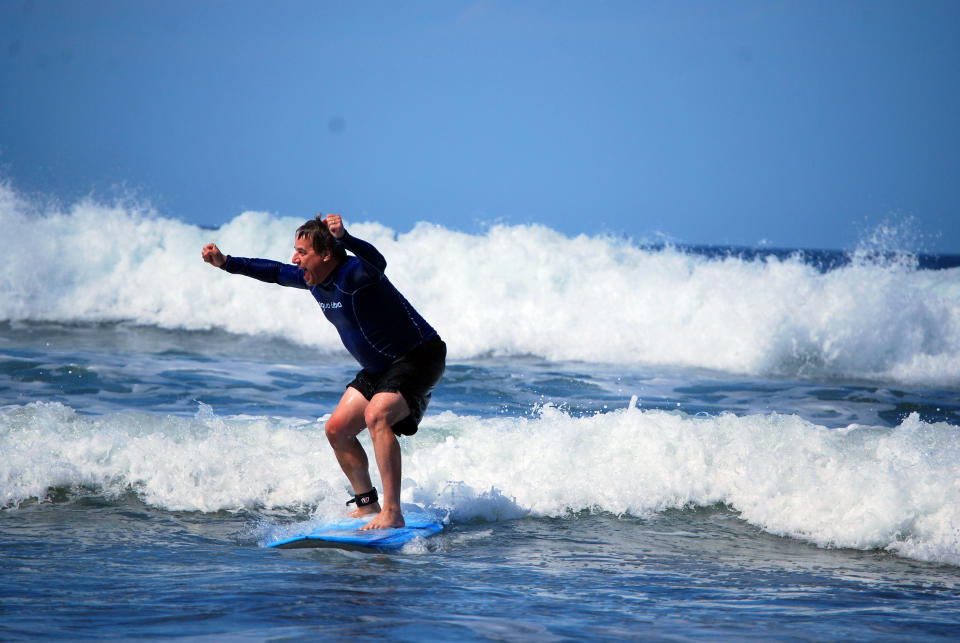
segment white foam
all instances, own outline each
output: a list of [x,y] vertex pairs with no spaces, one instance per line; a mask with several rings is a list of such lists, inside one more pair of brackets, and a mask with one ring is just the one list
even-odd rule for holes
[[[374,243],[388,259],[388,275],[446,339],[452,360],[491,354],[534,354],[550,359],[706,368],[746,374],[877,379],[949,387],[960,387],[960,269],[923,272],[907,261],[886,261],[864,251],[849,265],[823,274],[798,258],[710,259],[670,249],[654,251],[606,237],[567,237],[542,226],[495,226],[483,234],[466,234],[425,223],[400,236],[382,224],[346,221],[351,232]],[[51,208],[38,212],[8,187],[0,186],[0,250],[8,260],[0,283],[0,319],[72,321],[127,320],[174,329],[222,328],[236,333],[276,335],[329,351],[343,351],[337,336],[306,292],[278,287],[218,271],[201,262],[200,247],[213,240],[227,253],[290,260],[294,231],[300,220],[247,211],[217,231],[205,230],[129,205],[107,206],[86,199],[65,209]]]
[[133,488],[145,502],[170,510],[212,511],[275,506],[296,507],[329,496],[339,477],[322,474],[336,469],[336,463],[320,428],[294,421],[264,418],[227,420],[214,416],[205,406],[194,419],[126,413],[92,417],[82,416],[60,403],[34,403],[26,406],[9,408],[0,415],[0,439],[4,456],[0,463],[1,503],[10,505],[32,498],[45,498],[50,488],[90,487],[108,495],[122,494]]
[[[926,423],[911,415],[897,428],[854,426],[839,430],[820,427],[794,416],[770,415],[699,417],[629,408],[589,417],[573,417],[548,406],[535,417],[482,419],[446,413],[427,417],[416,440],[404,441],[403,503],[414,502],[449,516],[453,521],[504,520],[528,515],[555,516],[587,510],[644,516],[667,509],[725,504],[768,533],[803,539],[824,547],[884,548],[903,556],[960,566],[960,481],[955,464],[960,460],[960,433],[954,425]],[[169,510],[217,511],[244,508],[312,508],[321,515],[342,512],[348,489],[318,423],[278,418],[220,417],[204,406],[194,419],[127,413],[92,417],[79,415],[59,403],[35,403],[0,410],[0,503],[11,507],[31,498],[46,498],[50,487],[90,487],[99,493],[120,494],[132,489],[147,503]]]

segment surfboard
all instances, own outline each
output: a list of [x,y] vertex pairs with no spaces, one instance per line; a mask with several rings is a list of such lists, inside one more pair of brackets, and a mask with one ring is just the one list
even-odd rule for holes
[[443,531],[443,525],[428,515],[424,514],[407,515],[405,510],[405,527],[371,530],[359,530],[369,521],[370,517],[340,519],[318,525],[312,524],[309,531],[269,543],[265,547],[282,549],[303,548],[338,548],[368,550],[395,551],[401,548],[407,543],[417,538],[428,538]]

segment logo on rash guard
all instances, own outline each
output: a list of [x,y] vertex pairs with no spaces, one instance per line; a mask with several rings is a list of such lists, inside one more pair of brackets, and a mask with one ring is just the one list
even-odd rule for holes
[[324,310],[339,309],[343,307],[341,302],[337,301],[339,302],[321,303],[320,304],[321,309]]

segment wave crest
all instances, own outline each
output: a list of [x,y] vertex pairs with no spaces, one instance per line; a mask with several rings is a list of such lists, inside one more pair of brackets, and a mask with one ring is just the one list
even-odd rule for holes
[[[432,507],[459,521],[515,519],[527,515],[558,517],[587,510],[642,517],[670,509],[727,505],[748,522],[774,534],[802,539],[821,546],[889,550],[908,557],[960,566],[960,507],[955,501],[960,489],[955,467],[960,455],[960,433],[950,424],[923,422],[914,414],[894,428],[865,426],[827,429],[796,417],[776,414],[697,416],[634,407],[578,418],[548,405],[533,417],[480,418],[447,412],[426,417],[418,440],[405,446],[402,500]],[[56,402],[0,409],[0,506],[14,506],[31,498],[44,499],[54,488],[94,489],[107,496],[134,492],[145,502],[172,512],[284,508],[339,516],[349,492],[319,423],[279,418],[219,416],[204,405],[193,419],[129,413],[83,416]]]
[[[824,271],[801,255],[709,256],[671,247],[653,249],[604,236],[570,238],[543,226],[494,226],[482,234],[467,234],[424,222],[402,235],[379,223],[348,222],[353,233],[374,243],[388,259],[388,275],[447,341],[453,360],[486,355],[538,355],[548,359],[704,368],[753,375],[890,380],[952,388],[960,385],[960,268],[927,271],[870,244],[844,265]],[[202,263],[199,250],[204,243],[214,240],[226,253],[290,260],[294,229],[302,221],[247,211],[219,229],[209,230],[166,218],[131,204],[104,205],[86,199],[65,210],[53,208],[40,212],[6,187],[0,187],[0,222],[5,232],[0,249],[11,259],[0,283],[0,319],[72,322],[127,321],[173,329],[222,329],[241,334],[266,334],[331,351],[342,350],[335,331],[323,321],[310,295],[219,272]]]

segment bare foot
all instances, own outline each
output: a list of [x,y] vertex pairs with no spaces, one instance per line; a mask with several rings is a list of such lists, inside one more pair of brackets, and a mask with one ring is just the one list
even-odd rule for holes
[[380,513],[368,523],[359,529],[363,530],[382,529],[403,527],[405,523],[402,513],[399,509],[387,509],[380,511]]
[[356,509],[349,513],[349,516],[353,518],[357,518],[380,513],[381,508],[378,502],[376,502]]

